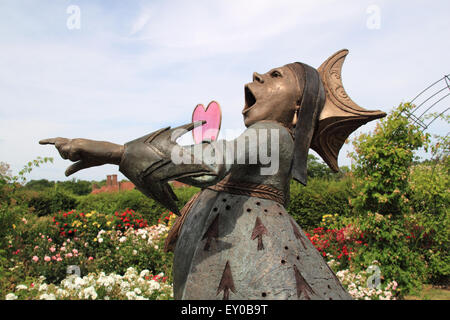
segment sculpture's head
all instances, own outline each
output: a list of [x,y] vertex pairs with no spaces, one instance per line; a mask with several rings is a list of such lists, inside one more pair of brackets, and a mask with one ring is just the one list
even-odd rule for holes
[[295,145],[293,169],[293,178],[306,185],[306,165],[309,148],[315,150],[329,166],[333,171],[338,171],[337,159],[339,151],[349,135],[360,126],[372,120],[386,116],[384,112],[366,110],[360,107],[349,98],[343,87],[341,79],[341,68],[348,51],[344,49],[336,53],[328,59],[317,69],[305,64],[296,62],[271,70],[264,74],[253,73],[253,81],[245,86],[245,105],[243,110],[244,122],[247,127],[259,121],[268,120],[276,121],[294,131]]
[[304,83],[298,81],[298,77],[292,69],[287,66],[275,68],[264,74],[253,73],[253,82],[249,83],[245,85],[245,105],[242,113],[244,117],[244,122],[247,127],[261,120],[272,120],[282,123],[285,127],[292,128],[294,124],[294,120],[296,113],[300,106]]

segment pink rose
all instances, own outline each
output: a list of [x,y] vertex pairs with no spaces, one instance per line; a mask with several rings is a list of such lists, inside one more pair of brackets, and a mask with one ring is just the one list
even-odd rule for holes
[[44,259],[44,261],[48,262],[52,260],[51,259],[49,256],[45,256]]
[[52,248],[51,246],[49,250],[52,252],[55,252],[56,250],[54,246],[52,246]]
[[71,258],[73,256],[72,253],[70,253],[66,254],[67,259],[68,258]]
[[393,285],[392,289],[395,290],[396,290],[396,289],[398,285],[399,284],[395,281],[393,281]]
[[74,254],[78,254],[78,253],[77,249],[73,249],[72,251]]
[[33,256],[32,259],[35,263],[36,262],[40,259],[36,256]]
[[93,260],[93,257],[92,256],[87,259],[89,260]]
[[56,260],[57,259],[56,256],[52,256],[52,260]]

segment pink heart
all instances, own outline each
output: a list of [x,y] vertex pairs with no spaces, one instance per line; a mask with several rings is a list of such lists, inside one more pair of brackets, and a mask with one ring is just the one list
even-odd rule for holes
[[215,101],[211,101],[208,105],[206,110],[202,104],[198,104],[195,108],[192,115],[192,122],[204,120],[207,122],[201,126],[194,128],[193,133],[193,137],[196,144],[206,140],[210,140],[213,141],[217,139],[220,130],[221,122],[221,110],[219,104]]

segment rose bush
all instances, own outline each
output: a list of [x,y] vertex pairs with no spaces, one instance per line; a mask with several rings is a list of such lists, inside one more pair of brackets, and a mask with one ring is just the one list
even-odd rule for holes
[[91,273],[83,277],[75,275],[71,275],[61,281],[60,285],[50,284],[45,283],[45,277],[40,277],[37,281],[33,282],[28,285],[20,284],[15,287],[14,291],[7,294],[5,300],[28,299],[51,300],[122,300],[166,300],[173,299],[173,290],[171,284],[167,282],[167,277],[162,273],[156,275],[152,275],[149,270],[142,270],[139,274],[134,268],[129,267],[123,276],[113,273],[105,274],[105,272]]
[[[74,211],[62,212],[51,218],[34,218],[38,220],[45,219],[50,228],[45,228],[50,234],[35,233],[31,224],[24,218],[18,224],[18,229],[23,229],[8,241],[8,249],[11,257],[10,261],[13,266],[8,270],[16,276],[9,279],[15,292],[9,292],[9,298],[17,297],[21,299],[29,292],[28,298],[39,298],[36,294],[34,286],[38,283],[43,284],[44,277],[48,287],[53,289],[45,293],[53,298],[74,298],[75,292],[58,294],[65,279],[69,265],[78,267],[82,275],[90,274],[93,278],[102,276],[101,272],[115,275],[126,274],[131,268],[137,272],[148,270],[144,278],[148,280],[155,280],[155,274],[165,274],[169,276],[158,276],[164,283],[164,294],[157,294],[158,297],[168,297],[166,294],[171,282],[172,253],[162,252],[163,242],[171,225],[174,223],[175,215],[170,212],[164,212],[157,225],[149,226],[145,220],[138,214],[130,210],[109,215],[92,212],[85,214]],[[17,289],[15,284],[28,279],[37,279],[42,276],[42,281],[33,280],[34,285],[23,283],[30,290],[21,292],[21,285]],[[143,295],[136,294],[137,298],[143,297],[152,299],[157,296],[151,294]],[[117,293],[109,296],[109,298],[120,298],[127,297]],[[18,289],[21,295],[15,294]]]

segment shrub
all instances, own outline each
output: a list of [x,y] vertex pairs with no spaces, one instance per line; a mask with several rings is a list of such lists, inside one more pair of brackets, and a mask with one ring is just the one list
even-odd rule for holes
[[[398,285],[395,280],[390,282],[385,285],[381,285],[381,282],[377,287],[373,283],[371,288],[367,285],[370,280],[371,276],[367,270],[356,273],[351,272],[348,268],[337,272],[336,275],[342,284],[348,291],[351,296],[355,299],[360,300],[395,300],[398,295]],[[376,262],[373,262],[372,266],[377,266]]]
[[448,172],[448,138],[440,138],[442,145],[430,146],[436,159],[441,159],[441,163],[433,161],[413,166],[416,159],[414,152],[424,147],[426,151],[431,143],[430,135],[423,133],[418,125],[410,122],[407,115],[414,106],[408,103],[401,105],[390,113],[388,117],[382,120],[372,135],[363,134],[354,141],[355,151],[352,155],[355,161],[354,170],[357,194],[352,200],[357,216],[357,224],[367,237],[368,247],[359,253],[357,262],[362,267],[374,260],[380,261],[384,269],[382,274],[391,279],[395,277],[405,294],[414,290],[424,281],[442,281],[449,276],[449,234],[448,189],[449,185]]
[[165,208],[154,200],[147,197],[137,190],[129,190],[127,191],[122,191],[114,193],[106,193],[92,194],[79,198],[79,202],[77,206],[77,211],[84,212],[96,211],[97,212],[122,212],[128,209],[141,213],[151,224],[155,223],[161,212],[165,210]]
[[34,208],[34,212],[39,216],[51,215],[52,214],[61,211],[71,210],[77,207],[77,200],[74,196],[70,194],[65,191],[59,190],[46,190],[38,193],[30,199],[29,204],[28,202],[29,207]]
[[360,247],[364,245],[367,246],[367,243],[364,242],[364,234],[356,227],[349,224],[346,226],[339,229],[329,229],[322,227],[315,228],[311,233],[306,233],[311,242],[327,261],[332,261],[340,266],[340,269],[348,267],[353,257]]
[[290,213],[303,229],[310,230],[319,226],[323,215],[328,214],[337,214],[341,216],[345,216],[350,214],[351,210],[348,203],[349,199],[353,194],[351,187],[351,182],[349,178],[345,178],[337,181],[320,179],[312,179],[308,181],[308,185],[304,186],[294,181],[291,182],[290,202],[287,210]]
[[[149,224],[156,224],[162,211],[167,211],[164,207],[156,201],[147,197],[137,190],[130,190],[113,193],[106,193],[92,194],[77,198],[80,199],[76,208],[78,211],[91,212],[89,211],[104,212],[110,212],[123,211],[130,209],[143,215]],[[185,187],[183,188],[175,188],[174,191],[178,198],[179,199],[177,203],[180,209],[196,193],[201,189],[193,187]]]
[[[45,276],[47,283],[57,283],[65,278],[68,266],[74,265],[79,267],[82,274],[98,270],[108,272],[125,273],[130,266],[140,270],[149,269],[154,275],[162,272],[171,276],[172,254],[161,251],[168,229],[168,225],[173,223],[174,215],[169,215],[169,219],[163,219],[163,223],[150,227],[146,225],[116,229],[116,222],[124,222],[114,215],[109,215],[92,213],[84,214],[73,212],[62,213],[52,218],[48,217],[34,218],[38,221],[20,221],[21,230],[8,243],[7,263],[14,266],[14,273],[21,278]],[[131,217],[127,211],[126,216],[118,215],[122,218]],[[35,226],[40,226],[42,232],[38,232]],[[49,234],[43,232],[49,230]],[[64,230],[59,229],[62,225]],[[70,233],[66,230],[75,231]]]
[[114,273],[106,274],[102,272],[91,273],[81,278],[74,275],[69,276],[63,280],[59,286],[45,283],[45,278],[41,277],[28,285],[24,284],[19,284],[4,297],[8,300],[25,299],[54,300],[76,300],[80,299],[101,300],[146,300],[173,299],[173,292],[172,285],[167,281],[162,273],[155,276],[151,275],[149,270],[144,270],[139,273],[133,268],[129,267],[123,276]]
[[350,154],[355,161],[352,169],[355,176],[358,180],[356,197],[351,201],[359,213],[365,214],[367,211],[374,212],[384,215],[390,214],[399,215],[409,211],[409,196],[410,190],[408,180],[411,165],[416,158],[413,153],[422,148],[427,148],[430,136],[422,132],[418,124],[411,124],[406,114],[415,106],[407,103],[396,108],[384,119],[380,120],[373,134],[362,134],[353,141],[355,152]]
[[357,272],[365,270],[372,265],[374,260],[380,264],[382,280],[386,282],[397,281],[399,286],[399,294],[402,295],[413,291],[419,287],[429,277],[426,259],[416,244],[416,239],[410,236],[411,232],[415,228],[407,221],[414,221],[415,217],[411,215],[395,219],[391,216],[386,216],[376,213],[369,213],[365,215],[351,217],[337,218],[331,224],[333,228],[340,228],[346,225],[350,224],[359,230],[363,234],[365,245],[358,248],[352,256],[350,264],[351,269]]

